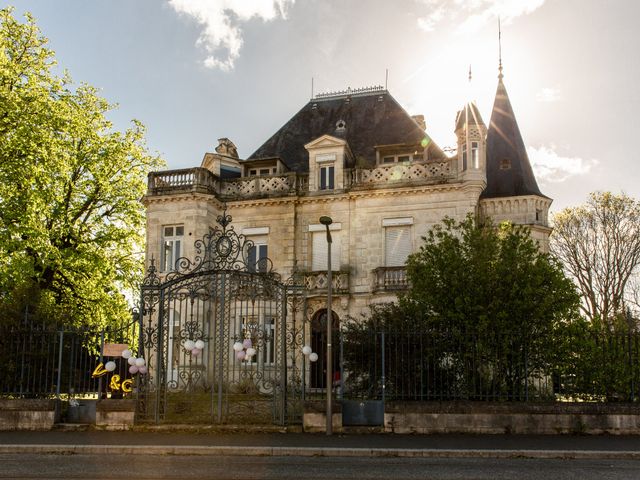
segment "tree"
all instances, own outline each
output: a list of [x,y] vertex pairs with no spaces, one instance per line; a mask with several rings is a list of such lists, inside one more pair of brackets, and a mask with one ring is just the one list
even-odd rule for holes
[[640,263],[640,203],[627,195],[615,195],[609,192],[597,192],[591,194],[585,205],[564,209],[553,217],[554,230],[551,239],[551,250],[560,259],[569,275],[574,279],[583,297],[581,308],[586,317],[593,322],[604,324],[610,329],[624,317],[627,296],[633,293],[630,282]]
[[[385,374],[392,389],[419,392],[420,398],[526,399],[536,386],[530,381],[537,376],[542,381],[550,375],[558,359],[566,353],[564,337],[568,327],[578,315],[579,298],[572,282],[565,275],[559,262],[541,251],[527,229],[506,223],[497,226],[490,223],[478,224],[471,215],[460,223],[448,218],[430,230],[418,252],[410,255],[407,264],[407,275],[411,285],[410,290],[394,306],[375,309],[363,327],[348,326],[353,332],[345,332],[345,338],[365,338],[365,330],[379,330],[381,326],[387,333],[385,342],[392,344]],[[368,373],[361,371],[354,377],[367,378]]]
[[566,278],[559,263],[551,256],[542,252],[537,244],[530,236],[527,228],[505,223],[495,226],[491,222],[479,224],[469,215],[462,223],[447,218],[429,232],[418,252],[410,256],[407,262],[407,274],[412,286],[405,300],[414,304],[430,317],[430,322],[439,326],[460,331],[524,333],[531,337],[550,333],[554,326],[574,316],[578,297],[570,280]]
[[144,127],[137,120],[124,132],[116,131],[105,115],[115,107],[98,95],[96,89],[84,84],[74,88],[68,73],[58,77],[54,72],[55,58],[31,16],[27,13],[24,24],[15,19],[10,8],[0,9],[0,254],[3,260],[0,266],[0,310],[6,318],[7,312],[25,309],[46,319],[84,325],[117,321],[128,316],[128,306],[120,291],[139,277],[143,266],[137,252],[142,249],[144,213],[140,200],[145,191],[145,179],[149,171],[161,165],[160,159],[148,153],[144,141]]

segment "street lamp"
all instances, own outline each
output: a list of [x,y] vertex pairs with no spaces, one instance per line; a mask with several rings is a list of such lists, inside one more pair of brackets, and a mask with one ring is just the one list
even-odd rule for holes
[[327,279],[328,283],[327,298],[327,326],[326,335],[327,339],[326,380],[326,435],[332,435],[332,390],[333,380],[332,335],[332,277],[331,252],[332,240],[329,227],[332,223],[332,219],[327,216],[322,216],[319,220],[321,224],[325,225],[327,237]]

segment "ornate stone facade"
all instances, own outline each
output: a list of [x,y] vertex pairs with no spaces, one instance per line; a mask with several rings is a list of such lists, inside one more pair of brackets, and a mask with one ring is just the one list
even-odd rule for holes
[[332,217],[334,310],[339,317],[361,315],[371,304],[392,301],[407,284],[402,263],[407,254],[419,247],[422,237],[445,216],[460,220],[471,214],[528,225],[543,248],[547,247],[549,231],[547,217],[551,200],[541,194],[486,196],[488,165],[500,160],[488,158],[488,142],[492,129],[487,129],[473,104],[465,105],[456,118],[457,152],[449,157],[434,143],[416,120],[407,114],[384,89],[376,88],[320,96],[314,99],[251,156],[245,160],[238,159],[235,145],[226,138],[221,139],[215,153],[206,153],[200,168],[152,173],[149,177],[149,190],[143,201],[147,208],[147,261],[154,256],[162,271],[170,271],[177,255],[193,257],[193,242],[205,234],[225,208],[232,216],[235,229],[265,248],[248,254],[256,256],[267,254],[273,263],[273,269],[284,278],[300,272],[308,289],[310,316],[324,307],[327,291],[325,226],[318,221],[321,216]]

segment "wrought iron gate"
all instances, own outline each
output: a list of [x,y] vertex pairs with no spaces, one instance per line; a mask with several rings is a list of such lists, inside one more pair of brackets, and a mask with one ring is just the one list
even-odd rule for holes
[[272,272],[270,259],[262,258],[256,262],[253,242],[236,233],[230,225],[231,217],[225,213],[217,218],[219,225],[195,243],[195,259],[179,258],[176,263],[176,269],[160,279],[152,262],[141,291],[141,335],[139,348],[148,362],[148,374],[140,377],[138,393],[138,418],[143,421],[179,423],[269,423],[286,424],[301,416],[302,369],[297,365],[301,360],[300,343],[304,337],[296,324],[296,306],[302,296],[297,282],[282,283],[278,275]]

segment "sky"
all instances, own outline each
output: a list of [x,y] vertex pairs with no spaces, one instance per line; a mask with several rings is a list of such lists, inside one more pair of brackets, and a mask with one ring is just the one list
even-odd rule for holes
[[76,82],[85,82],[100,88],[103,96],[120,107],[109,115],[117,127],[124,130],[135,117],[146,125],[148,146],[164,158],[169,169],[199,166],[206,151],[214,151],[218,138],[228,137],[237,145],[241,159],[246,158],[310,100],[313,82],[315,93],[385,84],[388,70],[388,90],[410,114],[424,114],[429,135],[442,147],[455,146],[454,124],[456,112],[469,98],[476,101],[488,125],[497,84],[498,64],[498,16],[501,20],[504,79],[542,193],[554,199],[552,211],[583,203],[591,191],[607,190],[640,198],[637,140],[640,133],[640,73],[638,20],[640,13],[638,0],[295,0],[12,0],[16,17],[31,11],[60,63]]

